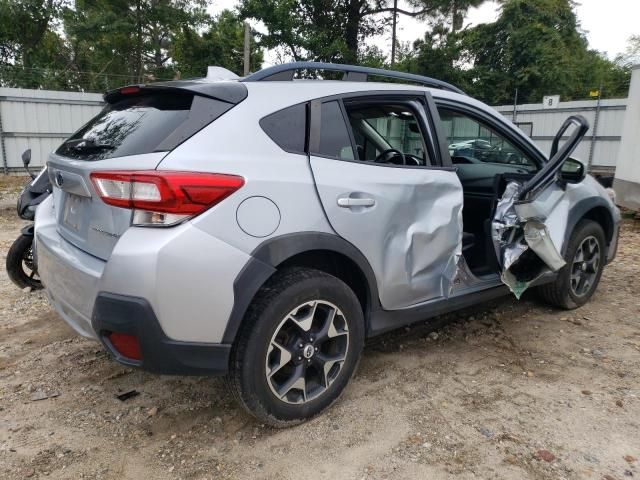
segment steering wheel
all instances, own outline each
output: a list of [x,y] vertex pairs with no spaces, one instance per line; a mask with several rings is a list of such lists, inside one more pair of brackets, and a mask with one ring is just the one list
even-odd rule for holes
[[402,161],[402,165],[406,165],[406,158],[403,152],[393,148],[382,151],[375,159],[374,162],[377,163],[388,163],[391,158],[390,154],[396,155],[400,157]]

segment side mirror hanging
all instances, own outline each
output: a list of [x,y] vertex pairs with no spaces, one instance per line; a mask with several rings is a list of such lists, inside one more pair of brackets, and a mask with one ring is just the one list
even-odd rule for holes
[[21,157],[23,164],[25,168],[28,168],[29,165],[31,160],[31,149],[29,148],[23,152]]
[[587,172],[584,164],[578,160],[570,157],[563,164],[559,173],[559,179],[566,183],[576,184],[581,182],[586,178]]

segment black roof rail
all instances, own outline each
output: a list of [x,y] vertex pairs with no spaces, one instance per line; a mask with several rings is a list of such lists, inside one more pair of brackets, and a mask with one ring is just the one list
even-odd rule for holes
[[404,80],[413,82],[430,87],[438,88],[461,94],[465,94],[462,90],[446,82],[429,77],[408,73],[369,67],[321,62],[293,62],[285,64],[265,68],[242,79],[243,82],[264,81],[292,81],[296,71],[305,69],[312,70],[324,70],[344,72],[343,80],[348,81],[367,81],[370,75]]

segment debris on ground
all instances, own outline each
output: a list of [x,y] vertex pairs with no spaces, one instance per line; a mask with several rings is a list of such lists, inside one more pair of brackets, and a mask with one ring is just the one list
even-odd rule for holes
[[119,394],[116,394],[116,398],[121,401],[126,401],[139,395],[141,393],[134,389],[131,389]]

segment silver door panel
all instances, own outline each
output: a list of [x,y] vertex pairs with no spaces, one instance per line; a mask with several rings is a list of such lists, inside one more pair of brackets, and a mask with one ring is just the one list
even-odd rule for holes
[[401,168],[312,157],[311,164],[319,195],[331,225],[338,234],[358,247],[369,261],[375,275],[382,305],[386,309],[399,309],[449,294],[461,253],[462,223],[462,187],[454,171],[418,168]]

